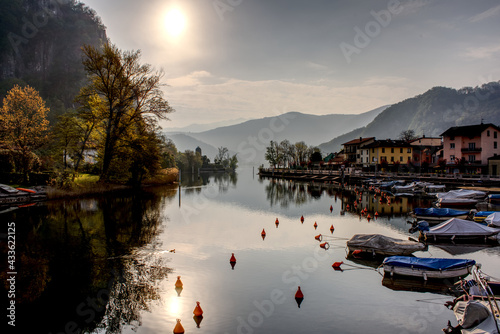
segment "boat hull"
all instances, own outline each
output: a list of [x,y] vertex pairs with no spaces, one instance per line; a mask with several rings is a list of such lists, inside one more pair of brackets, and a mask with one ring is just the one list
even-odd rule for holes
[[446,279],[453,278],[464,277],[470,274],[473,266],[468,266],[460,268],[443,270],[430,270],[417,268],[403,267],[388,265],[384,264],[383,269],[384,269],[384,273],[393,276],[397,275],[402,276],[418,277],[425,280],[430,279]]

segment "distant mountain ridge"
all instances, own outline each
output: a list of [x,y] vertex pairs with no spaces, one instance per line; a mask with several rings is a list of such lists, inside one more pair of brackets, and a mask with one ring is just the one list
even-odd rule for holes
[[[316,145],[349,131],[366,125],[370,122],[388,106],[384,106],[361,114],[353,115],[342,114],[314,115],[297,112],[290,112],[280,115],[251,120],[238,124],[218,128],[197,133],[182,133],[184,135],[216,148],[223,146],[234,152],[240,153],[238,155],[241,164],[259,164],[265,162],[264,158],[265,150],[271,140],[279,142],[286,139],[292,143],[303,141],[308,145]],[[187,138],[176,136],[172,133],[166,133],[167,137],[171,138],[181,151],[185,147]],[[197,148],[192,146],[191,150]]]
[[439,137],[441,133],[451,127],[456,126],[479,124],[480,122],[498,124],[500,123],[500,81],[485,84],[480,87],[465,87],[458,90],[444,87],[435,87],[420,95],[405,100],[391,106],[383,111],[371,122],[367,125],[336,137],[335,138],[318,146],[324,152],[336,152],[340,150],[343,143],[359,137],[375,137],[379,139],[397,139],[402,131],[409,130],[414,130],[417,136]]

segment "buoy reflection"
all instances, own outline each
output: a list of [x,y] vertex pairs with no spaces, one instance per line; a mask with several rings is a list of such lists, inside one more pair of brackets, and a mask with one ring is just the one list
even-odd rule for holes
[[197,315],[193,316],[193,318],[197,326],[197,328],[200,328],[200,325],[203,319],[203,316],[195,316]]

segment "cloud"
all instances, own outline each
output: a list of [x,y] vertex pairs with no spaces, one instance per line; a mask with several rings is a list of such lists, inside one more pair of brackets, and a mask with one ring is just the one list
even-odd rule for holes
[[201,70],[203,71],[196,71],[192,72],[187,75],[180,77],[168,79],[167,80],[168,85],[174,87],[184,87],[197,86],[202,84],[204,79],[212,77],[212,76],[209,72],[205,71]]
[[500,13],[500,5],[493,7],[483,12],[473,16],[468,19],[469,22],[473,23],[478,22],[496,15]]
[[177,112],[171,115],[172,122],[169,126],[182,126],[192,124],[194,119],[198,123],[208,123],[217,120],[240,118],[257,118],[280,114],[290,111],[297,111],[316,115],[329,114],[358,114],[388,104],[397,102],[421,92],[418,87],[414,87],[411,80],[404,78],[392,76],[384,77],[371,77],[356,85],[347,85],[341,82],[328,81],[300,83],[281,80],[267,80],[255,81],[227,78],[215,78],[220,82],[207,84],[196,80],[196,75],[192,74],[174,81],[181,84],[172,85],[166,89],[166,96],[172,106]]
[[470,59],[475,60],[488,59],[492,59],[500,53],[500,44],[496,43],[496,44],[490,46],[482,47],[467,48],[467,49],[464,54],[464,57]]

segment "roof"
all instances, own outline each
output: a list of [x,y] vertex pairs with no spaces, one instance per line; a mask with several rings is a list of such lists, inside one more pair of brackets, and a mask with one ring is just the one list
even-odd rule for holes
[[491,123],[482,124],[482,123],[477,125],[461,126],[452,127],[445,131],[441,136],[453,137],[457,136],[472,137],[480,136],[483,131],[490,127],[492,127],[498,131],[500,131],[499,127]]
[[363,143],[371,140],[375,140],[375,137],[368,137],[366,138],[360,138],[352,140],[348,142],[341,144],[344,145],[355,145]]
[[389,140],[377,140],[372,143],[365,146],[362,148],[366,148],[391,147],[411,147],[413,146],[409,143],[405,141],[401,140],[393,140],[387,139]]

